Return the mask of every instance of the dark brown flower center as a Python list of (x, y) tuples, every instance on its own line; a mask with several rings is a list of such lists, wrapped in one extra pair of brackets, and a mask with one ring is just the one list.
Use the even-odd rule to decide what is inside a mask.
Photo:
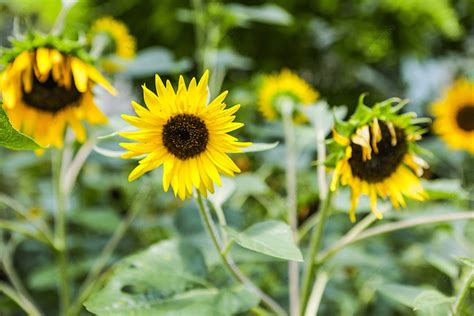
[[(372, 155), (370, 160), (364, 161), (362, 157), (362, 147), (351, 142), (352, 156), (349, 160), (349, 162), (353, 175), (370, 183), (375, 183), (380, 182), (391, 176), (403, 160), (403, 158), (408, 149), (405, 132), (398, 127), (394, 127), (397, 142), (392, 146), (392, 136), (386, 123), (380, 120), (379, 123), (382, 137), (381, 141), (377, 143), (378, 153), (372, 150)], [(370, 130), (370, 137), (373, 137), (371, 129)]]
[(40, 82), (34, 75), (33, 77), (32, 88), (30, 92), (26, 92), (23, 87), (23, 101), (28, 105), (34, 108), (48, 112), (55, 113), (68, 106), (77, 106), (83, 94), (77, 90), (73, 78), (72, 80), (70, 89), (63, 86), (60, 86), (53, 78), (51, 74), (45, 82)]
[(457, 123), (460, 128), (466, 131), (473, 131), (474, 129), (474, 105), (466, 105), (461, 108), (457, 113), (456, 117), (456, 121)]
[(196, 156), (205, 151), (208, 143), (209, 133), (207, 128), (203, 120), (196, 116), (191, 114), (179, 114), (169, 119), (163, 128), (162, 140), (164, 145), (168, 150), (168, 151), (181, 160), (185, 160)]

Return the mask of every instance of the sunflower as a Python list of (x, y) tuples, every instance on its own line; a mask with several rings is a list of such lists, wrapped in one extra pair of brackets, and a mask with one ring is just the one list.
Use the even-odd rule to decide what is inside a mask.
[[(285, 99), (290, 100), (296, 105), (309, 105), (315, 102), (319, 98), (319, 93), (315, 90), (305, 81), (297, 75), (289, 70), (285, 69), (278, 74), (268, 75), (264, 77), (263, 82), (258, 92), (258, 101), (260, 108), (260, 110), (266, 119), (271, 120), (275, 120), (278, 116), (280, 111), (281, 103)], [(299, 117), (300, 115), (299, 121), (304, 116), (300, 112)]]
[(104, 34), (111, 40), (113, 49), (113, 54), (119, 57), (126, 59), (130, 59), (134, 57), (136, 52), (136, 42), (134, 37), (130, 34), (128, 29), (125, 24), (110, 17), (102, 17), (94, 22), (92, 28), (92, 32), (93, 36)]
[(442, 99), (438, 100), (433, 104), (432, 111), (436, 118), (433, 125), (434, 131), (444, 139), (449, 146), (455, 149), (463, 149), (468, 151), (469, 153), (474, 154), (474, 82), (469, 82), (466, 80), (457, 80), (445, 93)]
[[(335, 167), (330, 189), (334, 192), (339, 184), (351, 186), (351, 207), (349, 213), (351, 221), (355, 222), (355, 211), (361, 194), (369, 196), (372, 211), (377, 218), (381, 219), (382, 215), (377, 209), (377, 196), (384, 198), (389, 197), (395, 208), (406, 205), (404, 196), (421, 201), (428, 198), (419, 180), (428, 164), (415, 153), (421, 151), (414, 142), (420, 139), (424, 130), (415, 124), (425, 120), (416, 118), (415, 113), (397, 114), (398, 111), (406, 102), (393, 98), (377, 104), (373, 108), (365, 107), (362, 96), (357, 109), (348, 122), (337, 122), (330, 145), (332, 154), (328, 159), (327, 164)], [(393, 102), (398, 102), (398, 106), (392, 106)]]
[[(96, 82), (115, 95), (115, 90), (99, 72), (99, 71), (79, 56), (81, 51), (73, 49), (68, 44), (57, 39), (37, 37), (35, 39), (21, 43), (16, 43), (10, 53), (4, 56), (8, 60), (6, 68), (0, 75), (0, 90), (3, 96), (4, 106), (12, 124), (15, 128), (34, 138), (42, 146), (52, 145), (56, 147), (62, 147), (63, 143), (64, 131), (68, 125), (72, 128), (78, 141), (83, 142), (86, 137), (86, 130), (80, 121), (85, 120), (92, 124), (101, 124), (106, 123), (107, 119), (94, 103), (92, 90)], [(57, 47), (63, 47), (64, 51)]]
[(242, 152), (241, 148), (251, 144), (240, 142), (228, 133), (240, 128), (244, 124), (234, 122), (236, 112), (241, 106), (237, 105), (227, 109), (223, 102), (228, 91), (222, 93), (206, 106), (206, 102), (208, 95), (208, 70), (197, 83), (194, 77), (187, 88), (181, 75), (176, 93), (168, 80), (165, 86), (158, 75), (156, 75), (156, 95), (143, 84), (144, 98), (147, 108), (132, 101), (132, 105), (138, 117), (122, 115), (126, 121), (139, 129), (139, 131), (124, 132), (119, 135), (138, 142), (132, 143), (121, 143), (120, 145), (129, 151), (122, 156), (125, 158), (146, 155), (129, 175), (129, 181), (133, 181), (145, 173), (162, 165), (164, 166), (163, 183), (164, 190), (167, 191), (171, 185), (175, 194), (183, 200), (191, 195), (194, 187), (206, 197), (208, 191), (214, 192), (214, 183), (221, 185), (220, 173), (229, 176), (233, 176), (241, 171), (226, 153)]

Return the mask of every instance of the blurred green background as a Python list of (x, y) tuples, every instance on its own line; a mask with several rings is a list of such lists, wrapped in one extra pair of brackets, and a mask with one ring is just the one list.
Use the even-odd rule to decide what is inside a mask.
[[(202, 27), (209, 31), (215, 55), (213, 61), (225, 74), (222, 88), (231, 90), (228, 102), (243, 104), (237, 120), (247, 123), (240, 136), (256, 142), (273, 142), (282, 139), (280, 124), (266, 124), (257, 109), (256, 91), (261, 75), (288, 68), (297, 72), (321, 93), (321, 97), (331, 106), (346, 105), (350, 114), (362, 92), (368, 92), (368, 104), (394, 96), (411, 99), (408, 109), (429, 117), (429, 106), (456, 77), (474, 78), (474, 0), (371, 0), (349, 1), (338, 0), (206, 1)], [(464, 268), (454, 257), (474, 257), (474, 225), (473, 221), (435, 225), (402, 231), (348, 247), (326, 265), (331, 278), (323, 298), (320, 315), (446, 315), (446, 307), (414, 312), (408, 301), (422, 289), (432, 288), (448, 296), (454, 295)], [(143, 1), (135, 0), (79, 0), (66, 17), (65, 33), (72, 38), (84, 37), (95, 19), (109, 15), (124, 22), (137, 41), (137, 57), (124, 72), (112, 75), (111, 79), (120, 91), (119, 98), (109, 98), (98, 90), (97, 99), (111, 118), (111, 126), (90, 130), (97, 135), (105, 135), (124, 126), (118, 114), (130, 111), (130, 99), (142, 101), (140, 85), (144, 82), (153, 87), (153, 75), (155, 71), (175, 81), (181, 72), (188, 78), (198, 75), (203, 52), (197, 49), (192, 1), (176, 0)], [(135, 163), (93, 153), (85, 166), (74, 191), (68, 216), (72, 264), (70, 273), (78, 286), (102, 247), (129, 209), (145, 180), (128, 184), (127, 175)], [(209, 278), (224, 285), (226, 279), (208, 248), (195, 207), (191, 202), (181, 203), (161, 190), (161, 171), (154, 171), (149, 177), (153, 190), (142, 213), (120, 245), (111, 263), (163, 239), (197, 240), (209, 266)], [(244, 173), (235, 179), (231, 197), (226, 200), (226, 214), (232, 226), (244, 228), (263, 219), (273, 218), (284, 219), (284, 166), (281, 158), (285, 147), (281, 143), (275, 150), (235, 158)], [(421, 144), (435, 153), (429, 160), (431, 167), (425, 184), (433, 199), (426, 204), (410, 203), (408, 210), (388, 214), (386, 219), (399, 219), (426, 212), (445, 213), (468, 209), (472, 194), (473, 171), (465, 161), (473, 161), (465, 153), (450, 151), (440, 140), (429, 133)], [(52, 223), (53, 207), (49, 156), (0, 149), (0, 191), (16, 198), (35, 214)], [(47, 315), (56, 314), (56, 271), (53, 254), (40, 244), (3, 231), (2, 245), (13, 245), (15, 267)], [(7, 39), (13, 32), (31, 27), (46, 32), (50, 30), (61, 7), (60, 0), (0, 0), (0, 45), (9, 46)], [(240, 249), (234, 255), (247, 274), (286, 306), (286, 262), (265, 258)], [(310, 164), (316, 158), (311, 128), (302, 126), (298, 131), (302, 141), (298, 175), (300, 224), (316, 211), (319, 204), (315, 170)], [(334, 214), (329, 221), (325, 245), (335, 240), (351, 227), (346, 213), (349, 203), (348, 192), (342, 191), (336, 199)], [(0, 295), (0, 316), (23, 315), (10, 300)], [(103, 148), (117, 150), (118, 139), (101, 142)], [(465, 315), (474, 313), (474, 296), (471, 291)], [(12, 218), (10, 211), (0, 208), (2, 218)], [(368, 213), (368, 204), (362, 202), (358, 212)]]

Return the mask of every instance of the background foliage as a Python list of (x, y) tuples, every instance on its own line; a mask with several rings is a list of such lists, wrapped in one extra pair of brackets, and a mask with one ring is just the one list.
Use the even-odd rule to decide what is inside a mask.
[[(222, 87), (231, 90), (228, 103), (242, 103), (238, 119), (247, 124), (240, 138), (269, 143), (283, 140), (279, 123), (264, 123), (256, 105), (256, 90), (261, 74), (288, 68), (295, 70), (316, 88), (329, 105), (345, 105), (352, 111), (360, 94), (368, 91), (368, 104), (394, 96), (412, 99), (408, 109), (429, 117), (429, 104), (441, 94), (443, 88), (460, 75), (474, 79), (474, 2), (470, 0), (414, 0), (370, 0), (354, 1), (328, 0), (258, 1), (242, 0), (237, 3), (229, 1), (209, 1), (205, 23), (206, 27), (217, 27), (216, 44), (217, 64), (228, 71)], [(233, 286), (221, 269), (202, 228), (195, 204), (178, 201), (161, 189), (161, 171), (155, 171), (142, 181), (127, 183), (127, 175), (135, 162), (107, 157), (95, 151), (84, 168), (72, 195), (69, 222), (70, 270), (76, 291), (111, 234), (133, 208), (140, 208), (140, 214), (119, 246), (110, 263), (133, 254), (109, 270), (110, 281), (101, 292), (86, 303), (88, 311), (104, 315), (117, 315), (115, 310), (104, 311), (113, 298), (131, 298), (142, 307), (183, 292), (191, 293), (185, 306), (202, 315), (249, 314), (248, 310), (256, 305), (255, 298), (241, 288)], [(320, 315), (445, 315), (463, 275), (470, 268), (456, 258), (474, 256), (474, 221), (425, 226), (376, 237), (345, 248), (324, 266), (331, 279), (322, 300)], [(78, 31), (85, 34), (95, 18), (110, 15), (125, 22), (137, 40), (139, 54), (125, 72), (114, 75), (113, 81), (121, 93), (116, 99), (97, 92), (98, 101), (111, 117), (111, 126), (91, 130), (90, 135), (105, 135), (124, 126), (118, 114), (130, 111), (129, 99), (141, 101), (140, 83), (146, 82), (152, 87), (154, 71), (175, 80), (181, 71), (188, 77), (200, 74), (195, 62), (203, 52), (197, 52), (191, 2), (185, 0), (138, 1), (80, 0), (72, 9), (66, 20), (66, 33), (75, 36)], [(230, 226), (241, 231), (265, 219), (285, 220), (283, 143), (272, 150), (234, 157), (244, 173), (226, 183), (218, 198), (223, 203)], [(429, 133), (421, 145), (432, 151), (426, 185), (432, 199), (425, 204), (412, 203), (402, 212), (387, 211), (385, 221), (472, 209), (473, 179), (472, 157), (448, 149), (440, 140)], [(0, 192), (20, 200), (28, 220), (53, 223), (53, 208), (49, 156), (0, 149)], [(2, 255), (14, 249), (13, 264), (47, 316), (57, 313), (55, 292), (57, 280), (53, 254), (42, 243), (2, 230)], [(14, 30), (13, 18), (18, 17), (19, 28), (30, 25), (49, 32), (60, 9), (60, 1), (48, 0), (0, 1), (0, 44), (8, 46), (7, 38)], [(230, 250), (246, 274), (280, 302), (287, 304), (286, 262), (235, 246)], [(300, 137), (298, 167), (298, 207), (301, 231), (319, 206), (315, 169), (311, 162), (316, 158), (311, 126), (301, 126), (297, 132)], [(335, 199), (335, 210), (328, 223), (324, 243), (328, 245), (352, 228), (347, 216), (349, 193), (343, 190)], [(31, 230), (31, 225), (0, 204), (1, 219)], [(0, 315), (21, 315), (15, 304), (5, 297), (0, 295)], [(118, 150), (116, 138), (102, 140), (99, 146), (107, 150)], [(474, 314), (474, 295), (471, 290), (464, 312), (466, 316)], [(192, 275), (197, 279), (162, 273), (172, 268)], [(162, 310), (172, 310), (184, 303), (170, 300)], [(357, 216), (369, 212), (368, 203), (360, 203)], [(219, 291), (209, 284), (219, 285)]]

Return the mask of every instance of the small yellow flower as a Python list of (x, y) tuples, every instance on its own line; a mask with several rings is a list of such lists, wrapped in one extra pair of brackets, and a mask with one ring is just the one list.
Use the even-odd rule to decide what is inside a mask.
[(466, 80), (457, 80), (444, 94), (444, 96), (433, 104), (432, 109), (435, 119), (433, 126), (434, 131), (453, 149), (463, 149), (474, 155), (474, 82), (469, 82)]
[(136, 42), (134, 37), (130, 34), (128, 29), (125, 24), (110, 17), (102, 17), (94, 22), (92, 28), (92, 32), (93, 36), (98, 35), (96, 34), (104, 33), (109, 36), (113, 43), (114, 51), (113, 53), (118, 56), (125, 59), (130, 59), (134, 57), (136, 52)]
[(56, 147), (62, 147), (65, 128), (69, 125), (75, 133), (77, 140), (83, 142), (86, 137), (86, 131), (81, 122), (85, 120), (92, 124), (105, 124), (108, 120), (94, 103), (92, 89), (96, 83), (107, 89), (110, 93), (115, 94), (115, 90), (99, 72), (96, 68), (76, 56), (64, 53), (54, 48), (44, 47), (38, 47), (33, 49), (23, 51), (12, 60), (0, 75), (0, 90), (3, 94), (4, 106), (12, 124), (15, 128), (34, 138), (42, 146), (52, 145)]
[(279, 116), (281, 103), (279, 105), (283, 98), (287, 98), (297, 105), (309, 105), (315, 102), (319, 98), (319, 93), (300, 77), (289, 70), (285, 69), (278, 74), (266, 75), (258, 92), (258, 101), (260, 110), (266, 119), (270, 120), (274, 120)]
[(369, 195), (372, 212), (381, 220), (382, 215), (377, 209), (377, 196), (384, 198), (389, 197), (395, 208), (406, 205), (404, 196), (420, 201), (425, 200), (427, 196), (420, 182), (419, 178), (428, 164), (413, 152), (415, 145), (414, 141), (420, 139), (421, 130), (413, 125), (411, 115), (397, 115), (391, 106), (391, 102), (384, 102), (376, 105), (371, 109), (363, 105), (358, 106), (364, 110), (358, 111), (341, 129), (346, 133), (342, 136), (337, 129), (333, 131), (334, 137), (334, 147), (335, 167), (330, 189), (334, 192), (339, 184), (351, 186), (351, 205), (349, 213), (351, 221), (355, 221), (355, 211), (360, 195)]
[(193, 188), (197, 188), (203, 195), (207, 196), (207, 191), (214, 192), (214, 183), (221, 185), (220, 175), (233, 176), (241, 171), (227, 154), (241, 152), (241, 148), (249, 145), (228, 134), (244, 125), (233, 121), (240, 104), (227, 109), (224, 100), (228, 91), (222, 93), (207, 105), (208, 91), (208, 71), (206, 71), (198, 83), (194, 77), (187, 88), (181, 75), (176, 93), (169, 81), (164, 85), (160, 77), (156, 75), (156, 94), (143, 85), (144, 97), (147, 108), (143, 107), (135, 102), (131, 102), (138, 117), (126, 115), (122, 116), (126, 121), (139, 129), (138, 131), (124, 132), (119, 135), (137, 142), (133, 143), (121, 143), (120, 145), (129, 151), (122, 158), (128, 158), (142, 155), (146, 155), (128, 177), (131, 182), (147, 172), (164, 165), (163, 184), (164, 190), (167, 191), (171, 185), (175, 194), (184, 200), (192, 195)]

